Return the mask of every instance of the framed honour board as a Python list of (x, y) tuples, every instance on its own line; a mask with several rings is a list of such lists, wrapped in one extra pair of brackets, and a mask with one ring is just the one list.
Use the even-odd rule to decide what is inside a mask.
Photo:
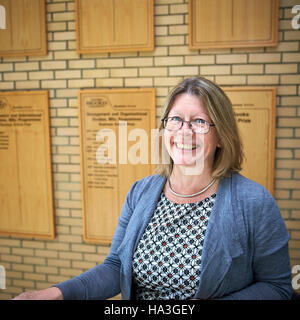
[(234, 88), (223, 88), (226, 93), (232, 102), (238, 126), (241, 136), (244, 148), (245, 158), (241, 174), (259, 183), (265, 187), (273, 194), (274, 184), (274, 171), (275, 129), (276, 107), (276, 89), (272, 87), (238, 87)]
[(121, 52), (144, 51), (154, 51), (154, 7), (153, 0), (84, 0), (76, 0), (76, 20), (77, 42), (77, 53), (91, 54), (105, 52)]
[(0, 21), (3, 17), (2, 26), (0, 29), (0, 56), (26, 56), (37, 55), (42, 56), (47, 54), (46, 20), (45, 0), (0, 0), (0, 10), (1, 12)]
[(107, 244), (111, 242), (126, 195), (135, 181), (153, 173), (155, 168), (151, 163), (151, 145), (150, 141), (151, 131), (156, 125), (155, 119), (156, 115), (155, 108), (155, 89), (115, 89), (83, 90), (79, 92), (81, 161), (82, 193), (84, 229), (84, 241), (89, 242)]
[(189, 0), (189, 49), (220, 48), (250, 47), (273, 46), (277, 46), (278, 4), (278, 0), (198, 0)]
[(50, 144), (48, 101), (48, 91), (27, 92), (0, 92), (0, 234), (24, 237), (45, 238), (54, 239), (54, 222)]

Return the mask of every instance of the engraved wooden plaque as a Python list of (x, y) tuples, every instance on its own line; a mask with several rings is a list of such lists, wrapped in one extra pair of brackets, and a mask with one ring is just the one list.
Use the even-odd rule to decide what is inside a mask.
[(278, 5), (278, 0), (193, 0), (189, 0), (189, 49), (220, 48), (249, 47), (277, 46)]
[(79, 92), (80, 120), (80, 127), (82, 191), (84, 227), (84, 240), (88, 242), (103, 243), (110, 243), (112, 239), (125, 198), (132, 184), (137, 180), (153, 173), (155, 168), (151, 163), (151, 129), (155, 129), (155, 90), (151, 89), (83, 90)]
[(45, 238), (54, 239), (54, 222), (51, 167), (50, 140), (48, 102), (48, 91), (38, 91), (30, 92), (0, 92), (0, 234), (23, 237)]
[(4, 28), (0, 28), (0, 56), (25, 56), (38, 55), (42, 56), (47, 54), (46, 20), (45, 0), (0, 0), (0, 7), (4, 15)]
[(76, 19), (77, 41), (77, 53), (84, 53), (121, 52), (144, 51), (154, 51), (154, 9), (153, 0), (88, 0), (76, 0)]
[(243, 167), (242, 174), (251, 179), (261, 184), (265, 187), (273, 194), (274, 184), (274, 172), (275, 128), (276, 106), (276, 89), (272, 87), (237, 87), (235, 88), (223, 88), (226, 93), (232, 102), (237, 122), (241, 135), (244, 147), (245, 156), (246, 158)]

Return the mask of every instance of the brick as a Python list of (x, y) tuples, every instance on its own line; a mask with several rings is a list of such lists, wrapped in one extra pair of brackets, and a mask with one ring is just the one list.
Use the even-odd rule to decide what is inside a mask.
[(216, 55), (216, 63), (219, 64), (227, 64), (246, 63), (247, 61), (247, 55), (245, 54), (228, 54), (224, 55), (224, 54), (222, 55)]
[(69, 61), (69, 68), (72, 69), (83, 69), (94, 68), (95, 66), (95, 61), (91, 59), (92, 60), (84, 59), (86, 60), (83, 59), (79, 60), (75, 60)]
[(283, 169), (275, 169), (275, 178), (278, 179), (291, 179), (292, 175), (292, 174), (291, 170)]
[(72, 250), (76, 252), (88, 252), (92, 253), (96, 252), (96, 250), (95, 246), (91, 245), (85, 245), (73, 244), (75, 245), (71, 245)]
[(276, 62), (280, 62), (281, 57), (280, 54), (281, 53), (251, 53), (253, 54), (249, 54), (249, 62), (252, 63), (265, 63)]
[(24, 63), (16, 63), (15, 66), (15, 70), (18, 71), (23, 71), (38, 70), (39, 68), (39, 66), (37, 62), (28, 62)]
[(0, 90), (10, 90), (14, 88), (14, 83), (12, 82), (1, 82), (0, 80)]
[(125, 61), (125, 66), (128, 67), (136, 67), (141, 66), (143, 67), (148, 66), (152, 66), (153, 62), (153, 59), (151, 58), (126, 58)]
[(66, 7), (66, 4), (64, 3), (56, 3), (58, 4), (53, 3), (51, 4), (47, 4), (47, 12), (60, 12), (65, 11)]
[(11, 71), (13, 70), (13, 64), (11, 63), (1, 63), (0, 66), (0, 72)]
[(76, 89), (57, 89), (56, 92), (56, 97), (61, 98), (59, 97), (66, 98), (73, 97), (77, 97), (78, 93), (78, 90)]
[(300, 97), (296, 96), (292, 97), (291, 96), (287, 97), (282, 97), (281, 102), (282, 105), (285, 106), (299, 106), (300, 104)]
[(185, 67), (181, 66), (183, 67), (171, 67), (169, 68), (169, 72), (170, 76), (196, 76), (199, 74), (199, 70), (198, 66)]
[(155, 25), (157, 26), (162, 25), (166, 25), (170, 26), (171, 25), (178, 24), (182, 25), (184, 21), (184, 16), (182, 15), (167, 15), (163, 16), (156, 16), (155, 19)]
[(282, 61), (285, 62), (300, 62), (300, 53), (283, 53), (282, 56)]
[(299, 231), (300, 227), (300, 220), (286, 220), (285, 223), (287, 228), (290, 229), (295, 229), (293, 230), (298, 229)]
[(136, 68), (124, 68), (120, 69), (118, 68), (114, 68), (116, 69), (112, 69), (110, 73), (111, 75), (111, 77), (137, 77), (138, 75), (138, 69)]
[(46, 279), (46, 275), (34, 273), (24, 273), (24, 279), (27, 280), (36, 280), (45, 281)]
[(276, 183), (276, 188), (281, 189), (300, 189), (300, 180), (277, 180)]
[(182, 79), (181, 77), (155, 77), (154, 80), (154, 86), (174, 86), (178, 84)]
[(114, 59), (101, 59), (97, 60), (97, 68), (109, 68), (120, 67), (124, 67), (124, 59), (120, 59), (116, 58)]
[(216, 76), (215, 81), (218, 85), (241, 85), (241, 84), (245, 85), (246, 83), (246, 76), (232, 75), (225, 76), (221, 75), (217, 75), (219, 76)]
[(127, 78), (129, 79), (125, 79), (125, 87), (152, 87), (153, 85), (153, 79), (151, 78)]
[(65, 267), (69, 267), (71, 266), (71, 262), (67, 260), (63, 259), (48, 259), (48, 265), (50, 266)]
[(299, 40), (300, 38), (300, 31), (296, 31), (295, 30), (291, 31), (285, 31), (284, 34), (284, 40)]
[(13, 254), (16, 255), (29, 256), (33, 256), (33, 249), (25, 248), (13, 248), (12, 251)]
[(179, 65), (183, 65), (183, 57), (155, 57), (154, 60), (154, 65), (157, 66), (170, 66)]
[(263, 65), (261, 64), (254, 64), (256, 65), (250, 64), (246, 64), (248, 65), (233, 65), (232, 68), (232, 73), (235, 74), (262, 74), (263, 72)]
[(169, 26), (169, 34), (172, 35), (184, 35), (188, 33), (188, 26), (186, 25), (178, 25), (174, 26)]
[(12, 81), (17, 80), (26, 80), (27, 78), (27, 73), (23, 72), (8, 72), (10, 73), (5, 73), (4, 76), (4, 80), (7, 81), (14, 80)]
[(299, 119), (295, 118), (282, 118), (278, 119), (278, 126), (281, 127), (300, 127), (300, 123)]
[(83, 78), (108, 78), (109, 76), (109, 70), (107, 69), (100, 69), (98, 70), (83, 70)]
[(29, 75), (29, 79), (32, 80), (38, 80), (53, 79), (53, 71), (33, 71), (35, 72), (30, 72)]
[(293, 169), (300, 168), (300, 161), (298, 160), (277, 160), (277, 168), (285, 168), (283, 169), (288, 168)]
[(74, 51), (70, 51), (66, 50), (68, 51), (56, 51), (54, 54), (55, 61), (56, 60), (63, 60), (74, 59), (78, 59), (78, 54)]
[(210, 64), (214, 64), (215, 62), (215, 56), (213, 55), (198, 55), (196, 56), (186, 56), (184, 61), (186, 65), (194, 64), (201, 65), (201, 64), (205, 65)]
[(52, 89), (61, 88), (65, 88), (67, 87), (67, 83), (66, 80), (46, 80), (42, 81), (42, 88), (47, 89), (49, 89), (54, 88)]
[(16, 89), (39, 89), (40, 87), (39, 81), (21, 81), (16, 83)]
[(230, 66), (200, 66), (200, 74), (203, 75), (212, 75), (229, 74), (230, 72)]
[(278, 85), (277, 90), (278, 95), (295, 95), (297, 92), (297, 87), (295, 86), (279, 86)]
[(42, 69), (48, 69), (52, 70), (61, 69), (66, 69), (66, 61), (44, 61), (46, 62), (41, 62), (41, 65)]
[(139, 75), (142, 77), (155, 76), (153, 77), (160, 76), (167, 76), (168, 69), (165, 67), (149, 67), (147, 68), (140, 68), (139, 71)]
[(123, 79), (121, 78), (115, 78), (111, 79), (110, 78), (106, 79), (96, 79), (96, 87), (123, 87)]
[(257, 75), (249, 75), (248, 78), (248, 83), (249, 85), (260, 84), (267, 85), (278, 84), (279, 82), (279, 76), (277, 75)]
[(267, 73), (287, 73), (297, 73), (298, 66), (296, 65), (298, 64), (268, 64), (265, 66), (266, 72)]
[(79, 78), (81, 77), (81, 73), (80, 70), (65, 70), (63, 71), (55, 71), (55, 78), (58, 79), (66, 79)]
[(49, 52), (50, 51), (55, 51), (62, 50), (66, 50), (67, 46), (66, 48), (66, 42), (58, 41), (54, 41), (50, 42), (49, 40), (48, 45)]
[(82, 79), (78, 80), (68, 80), (68, 87), (71, 88), (81, 88), (94, 87), (94, 80), (92, 79)]
[(75, 15), (74, 12), (62, 12), (58, 13), (54, 13), (53, 16), (53, 21), (70, 21), (75, 19)]
[(178, 35), (174, 36), (157, 36), (156, 39), (156, 45), (159, 46), (179, 45), (183, 45), (185, 42), (185, 36), (183, 35)]
[(283, 84), (300, 84), (300, 75), (282, 75), (280, 77), (282, 85)]

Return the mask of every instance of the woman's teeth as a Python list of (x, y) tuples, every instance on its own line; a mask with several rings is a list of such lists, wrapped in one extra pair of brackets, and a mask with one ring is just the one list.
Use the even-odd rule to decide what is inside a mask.
[(196, 149), (197, 147), (197, 145), (186, 144), (176, 143), (175, 142), (176, 147), (180, 149), (191, 150)]

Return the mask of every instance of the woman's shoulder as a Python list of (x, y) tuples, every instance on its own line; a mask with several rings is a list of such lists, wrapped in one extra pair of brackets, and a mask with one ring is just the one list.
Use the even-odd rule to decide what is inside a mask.
[(135, 199), (136, 200), (146, 193), (149, 196), (156, 194), (157, 192), (161, 192), (162, 189), (166, 179), (162, 176), (157, 174), (153, 174), (140, 179), (136, 181), (135, 182), (132, 186), (128, 194), (130, 197), (134, 197)]
[(272, 195), (268, 189), (259, 183), (252, 180), (246, 177), (239, 173), (234, 173), (231, 178), (232, 180), (232, 188), (235, 194), (241, 199), (253, 200), (256, 202), (267, 201), (271, 201), (273, 203), (274, 199)]

